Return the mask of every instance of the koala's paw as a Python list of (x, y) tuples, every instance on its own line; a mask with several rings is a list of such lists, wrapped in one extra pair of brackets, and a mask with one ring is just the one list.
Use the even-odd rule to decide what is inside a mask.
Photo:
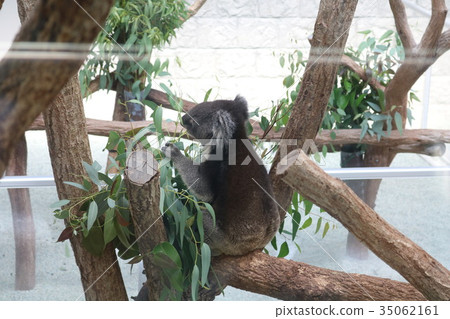
[(173, 144), (168, 142), (161, 149), (165, 156), (169, 158), (173, 158), (178, 156), (182, 154), (181, 153), (179, 149), (174, 145)]

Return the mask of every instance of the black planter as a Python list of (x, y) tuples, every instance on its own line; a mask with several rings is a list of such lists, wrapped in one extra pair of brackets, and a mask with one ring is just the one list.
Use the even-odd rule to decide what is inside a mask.
[[(341, 168), (358, 167), (364, 167), (364, 153), (361, 149), (357, 144), (347, 144), (342, 147), (340, 155), (341, 157)], [(368, 250), (366, 246), (357, 238), (350, 232), (348, 233), (346, 250), (348, 256), (359, 259), (366, 259), (368, 256)], [(365, 202), (365, 190), (366, 180), (346, 180), (345, 183)]]

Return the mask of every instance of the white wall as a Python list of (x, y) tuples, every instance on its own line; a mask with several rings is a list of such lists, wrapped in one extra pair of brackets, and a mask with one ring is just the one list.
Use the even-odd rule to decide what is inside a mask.
[[(241, 94), (247, 98), (251, 107), (267, 108), (284, 95), (282, 80), (287, 74), (278, 63), (280, 53), (301, 49), (306, 56), (309, 49), (307, 37), (312, 34), (320, 0), (284, 0), (280, 1), (266, 0), (209, 0), (196, 16), (187, 21), (169, 47), (163, 49), (157, 56), (170, 59), (171, 80), (177, 93), (188, 99), (202, 101), (206, 90), (213, 88), (212, 98), (232, 98), (237, 94)], [(357, 46), (363, 37), (358, 31), (373, 30), (378, 37), (386, 31), (395, 27), (388, 1), (370, 0), (360, 0), (350, 32), (347, 44)], [(449, 107), (450, 93), (450, 53), (446, 53), (432, 68), (431, 96), (429, 118), (429, 127), (438, 128), (449, 128), (446, 118), (450, 115)], [(430, 19), (411, 9), (407, 9), (409, 22), (418, 42)], [(420, 126), (422, 103), (413, 104), (415, 118), (414, 127)], [(421, 78), (414, 87), (418, 96), (422, 97), (424, 82)], [(430, 1), (418, 0), (413, 2), (430, 10)], [(181, 61), (181, 67), (176, 64), (176, 57)], [(446, 4), (450, 8), (450, 0)]]

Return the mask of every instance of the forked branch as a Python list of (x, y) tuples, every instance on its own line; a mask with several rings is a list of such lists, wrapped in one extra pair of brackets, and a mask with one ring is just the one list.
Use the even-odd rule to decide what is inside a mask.
[(404, 47), (407, 55), (411, 52), (411, 51), (416, 45), (414, 38), (407, 19), (406, 10), (402, 0), (390, 0), (389, 2), (394, 18), (397, 31)]

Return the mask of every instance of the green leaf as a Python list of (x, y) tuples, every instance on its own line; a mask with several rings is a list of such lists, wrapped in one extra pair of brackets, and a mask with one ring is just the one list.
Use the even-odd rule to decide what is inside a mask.
[(361, 124), (361, 129), (360, 140), (362, 140), (367, 132), (369, 127), (368, 126), (367, 119), (365, 119)]
[(209, 246), (205, 243), (204, 242), (201, 246), (201, 270), (202, 268), (201, 277), (201, 284), (203, 287), (206, 283), (208, 279), (208, 275), (210, 267), (211, 259), (211, 251)]
[(304, 202), (305, 211), (305, 215), (308, 215), (310, 213), (313, 206), (313, 203), (307, 200), (302, 201)]
[(361, 34), (368, 36), (367, 35), (371, 33), (371, 30), (366, 30), (362, 31), (357, 32)]
[(346, 112), (342, 109), (338, 108), (337, 111), (338, 114), (342, 116), (345, 116), (346, 114)]
[(380, 106), (375, 103), (368, 101), (366, 101), (369, 106), (375, 111), (377, 112), (381, 112), (382, 111), (380, 107)]
[(111, 198), (109, 196), (107, 199), (107, 203), (110, 208), (114, 208), (116, 204), (115, 202), (116, 201)]
[(92, 200), (89, 206), (88, 212), (87, 227), (88, 232), (92, 227), (97, 218), (98, 212), (98, 206), (96, 202)]
[(325, 224), (322, 236), (322, 238), (324, 238), (328, 231), (330, 227), (329, 223), (327, 221), (326, 224)]
[(162, 122), (163, 110), (161, 106), (159, 105), (155, 110), (153, 114), (154, 123), (157, 132), (162, 133)]
[(59, 208), (66, 205), (70, 203), (70, 200), (64, 199), (62, 200), (60, 200), (51, 204), (50, 207), (51, 208)]
[(103, 235), (102, 231), (100, 227), (93, 227), (89, 232), (87, 236), (82, 238), (82, 246), (88, 251), (92, 254), (96, 256), (101, 256), (104, 250), (105, 244), (103, 239)]
[(98, 177), (98, 171), (94, 169), (94, 167), (83, 161), (82, 164), (86, 171), (88, 175), (92, 182), (94, 182), (97, 186), (101, 187), (101, 183)]
[(104, 239), (105, 244), (107, 244), (113, 240), (116, 236), (117, 234), (114, 225), (114, 219), (115, 213), (113, 209), (108, 209), (105, 213), (105, 218), (103, 231)]
[(63, 183), (69, 185), (80, 189), (87, 192), (88, 191), (90, 190), (88, 189), (86, 189), (85, 186), (78, 183), (68, 181), (64, 181)]
[(411, 124), (412, 126), (412, 121), (414, 118), (412, 114), (411, 109), (407, 108), (407, 118), (410, 126)]
[(204, 205), (208, 211), (211, 216), (213, 220), (213, 225), (215, 228), (216, 223), (216, 219), (214, 210), (212, 206), (208, 203), (205, 202)]
[(298, 229), (299, 231), (299, 228), (301, 220), (301, 215), (297, 210), (293, 212), (292, 217), (292, 239), (294, 242)]
[(152, 252), (154, 255), (163, 255), (168, 257), (176, 266), (176, 267), (181, 268), (182, 264), (181, 259), (177, 251), (173, 245), (168, 242), (163, 242), (155, 246), (155, 247)]
[(280, 248), (280, 251), (277, 257), (279, 258), (283, 258), (289, 254), (289, 247), (287, 243), (288, 242), (283, 242), (283, 243)]
[(288, 75), (288, 76), (284, 78), (283, 83), (283, 85), (287, 88), (291, 87), (294, 83), (295, 81), (292, 75)]
[(191, 288), (192, 300), (197, 300), (198, 288), (199, 288), (198, 284), (199, 276), (199, 269), (197, 265), (194, 265), (191, 276)]
[(203, 242), (204, 242), (204, 236), (203, 219), (203, 213), (201, 209), (199, 207), (197, 210), (197, 216), (196, 218), (198, 230), (200, 237), (200, 241)]
[(58, 210), (54, 212), (54, 214), (55, 218), (62, 219), (64, 219), (69, 218), (70, 214), (69, 210), (67, 209), (63, 210)]
[(271, 244), (274, 249), (274, 250), (278, 250), (277, 245), (277, 241), (276, 236), (271, 240)]
[(389, 30), (385, 32), (379, 39), (380, 42), (386, 39), (391, 36), (394, 32), (395, 31)]
[(264, 116), (261, 117), (260, 126), (263, 131), (264, 131), (268, 128), (269, 124), (269, 123), (268, 119)]
[(311, 225), (312, 223), (312, 219), (310, 216), (303, 224), (301, 228), (300, 228), (301, 230), (305, 229)]
[(397, 129), (400, 133), (401, 134), (402, 134), (403, 128), (402, 116), (401, 115), (399, 112), (395, 112), (394, 119)]
[(349, 102), (349, 96), (341, 94), (342, 95), (339, 95), (336, 101), (337, 105), (339, 109), (345, 109), (347, 106)]
[(316, 227), (315, 233), (318, 233), (320, 229), (322, 222), (323, 218), (321, 216), (318, 220)]
[(212, 91), (212, 88), (210, 88), (205, 94), (203, 101), (205, 102), (208, 101), (209, 98)]
[(120, 139), (120, 135), (116, 132), (114, 131), (110, 131), (109, 134), (108, 140), (107, 144), (103, 150), (110, 150), (114, 149), (117, 145)]
[(284, 56), (281, 56), (279, 60), (280, 66), (283, 68), (285, 64), (285, 60)]

